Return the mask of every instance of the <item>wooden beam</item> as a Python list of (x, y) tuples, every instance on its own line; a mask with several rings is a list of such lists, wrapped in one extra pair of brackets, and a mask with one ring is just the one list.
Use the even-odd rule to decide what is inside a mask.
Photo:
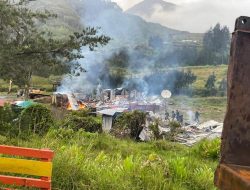
[(50, 181), (46, 181), (39, 179), (23, 178), (19, 177), (7, 176), (0, 175), (0, 184), (3, 183), (1, 184), (11, 185), (27, 187), (41, 188), (48, 189), (50, 188), (51, 183)]
[(51, 177), (52, 173), (52, 163), (50, 162), (45, 162), (32, 160), (28, 160), (11, 158), (2, 158), (4, 157), (0, 158), (0, 172), (14, 173), (19, 174), (25, 174), (30, 175), (47, 177)]
[(38, 149), (25, 148), (9, 146), (0, 145), (0, 154), (12, 155), (16, 156), (20, 156), (33, 158), (46, 159), (52, 159), (54, 155), (53, 151), (45, 149), (44, 150)]

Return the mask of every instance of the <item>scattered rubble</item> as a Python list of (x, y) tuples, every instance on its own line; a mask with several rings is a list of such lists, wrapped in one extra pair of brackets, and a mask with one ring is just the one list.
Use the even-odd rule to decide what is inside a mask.
[(191, 146), (200, 141), (204, 139), (213, 139), (219, 137), (221, 137), (223, 127), (223, 123), (220, 123), (212, 120), (201, 124), (197, 124), (190, 125), (183, 127), (183, 132), (180, 134), (178, 134), (175, 140), (178, 142), (179, 142), (188, 146)]
[[(220, 123), (213, 120), (200, 124), (196, 123), (191, 125), (183, 126), (182, 125), (181, 131), (178, 135), (174, 137), (174, 141), (184, 145), (191, 146), (200, 141), (204, 139), (212, 139), (221, 137), (223, 127), (223, 123)], [(152, 140), (152, 132), (151, 132), (148, 127), (150, 125), (148, 124), (154, 122), (152, 121), (148, 123), (147, 124), (147, 125), (143, 131), (141, 132), (140, 137), (142, 141), (148, 141)], [(171, 133), (171, 131), (170, 127), (166, 126), (162, 127), (163, 126), (159, 126), (159, 130), (161, 134), (167, 134)]]
[[(199, 117), (195, 118), (196, 123), (189, 124), (183, 120), (183, 116), (176, 110), (177, 113), (175, 118), (170, 119), (170, 115), (166, 118), (167, 99), (171, 97), (171, 93), (167, 90), (162, 92), (161, 96), (155, 96), (147, 97), (135, 90), (130, 91), (124, 88), (110, 89), (102, 89), (98, 88), (97, 93), (89, 95), (83, 95), (83, 93), (74, 93), (54, 94), (52, 98), (52, 104), (58, 107), (62, 107), (68, 110), (77, 110), (89, 108), (94, 108), (97, 114), (102, 115), (103, 120), (102, 127), (104, 132), (110, 132), (112, 128), (116, 116), (125, 111), (141, 110), (147, 113), (146, 125), (139, 136), (142, 141), (149, 141), (154, 139), (152, 131), (149, 129), (149, 125), (154, 123), (155, 121), (159, 122), (159, 130), (162, 135), (171, 133), (168, 123), (173, 120), (179, 122), (181, 125), (181, 133), (177, 134), (174, 138), (175, 141), (185, 145), (190, 146), (203, 139), (206, 138), (212, 139), (221, 136), (223, 124), (212, 120), (201, 124), (199, 124)], [(179, 116), (182, 116), (182, 121), (179, 120)]]

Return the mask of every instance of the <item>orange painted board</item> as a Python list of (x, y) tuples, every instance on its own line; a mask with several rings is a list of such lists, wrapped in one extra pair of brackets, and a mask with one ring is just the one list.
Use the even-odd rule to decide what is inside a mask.
[(0, 186), (1, 184), (1, 183), (7, 185), (23, 186), (26, 187), (43, 188), (47, 188), (49, 189), (51, 185), (51, 183), (50, 181), (46, 181), (38, 179), (24, 178), (18, 177), (6, 176), (0, 175)]
[(18, 147), (10, 146), (0, 145), (0, 154), (12, 155), (17, 156), (21, 156), (34, 158), (45, 159), (52, 159), (54, 155), (54, 152), (50, 150), (35, 149), (27, 148)]

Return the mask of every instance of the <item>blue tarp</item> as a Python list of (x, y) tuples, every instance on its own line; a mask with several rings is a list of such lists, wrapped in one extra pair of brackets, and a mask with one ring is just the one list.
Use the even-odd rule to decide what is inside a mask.
[(16, 104), (14, 105), (18, 105), (17, 106), (22, 108), (26, 108), (36, 103), (32, 102), (33, 101), (18, 101), (14, 103)]

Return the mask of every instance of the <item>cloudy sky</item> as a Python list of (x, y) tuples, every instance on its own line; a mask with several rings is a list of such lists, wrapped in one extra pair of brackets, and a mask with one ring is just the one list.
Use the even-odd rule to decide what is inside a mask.
[[(204, 32), (210, 27), (214, 25), (219, 22), (223, 25), (229, 26), (231, 31), (233, 30), (234, 26), (235, 19), (240, 16), (250, 16), (250, 0), (164, 0), (179, 5), (178, 10), (173, 13), (168, 13), (164, 12), (160, 9), (156, 10), (154, 14), (150, 18), (144, 17), (147, 21), (157, 22), (169, 27), (181, 30), (185, 30), (193, 32)], [(123, 10), (127, 9), (142, 1), (143, 0), (112, 0), (118, 3)]]

